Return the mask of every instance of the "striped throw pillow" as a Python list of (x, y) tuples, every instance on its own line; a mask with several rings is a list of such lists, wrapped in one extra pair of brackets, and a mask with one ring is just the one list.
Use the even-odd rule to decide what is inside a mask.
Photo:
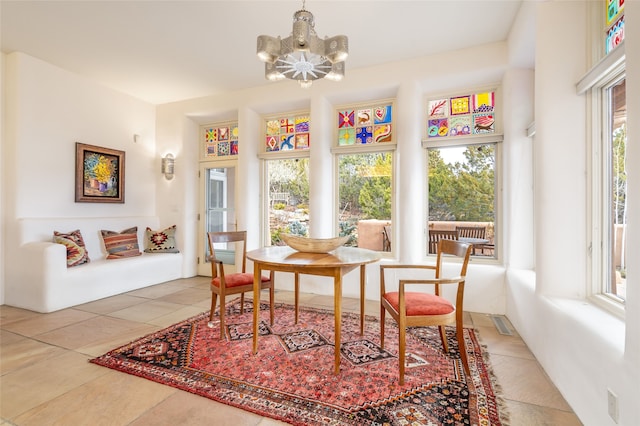
[(105, 247), (108, 254), (106, 259), (115, 259), (138, 256), (142, 254), (139, 249), (137, 234), (137, 226), (124, 230), (119, 233), (117, 232), (105, 230), (101, 230), (101, 232)]

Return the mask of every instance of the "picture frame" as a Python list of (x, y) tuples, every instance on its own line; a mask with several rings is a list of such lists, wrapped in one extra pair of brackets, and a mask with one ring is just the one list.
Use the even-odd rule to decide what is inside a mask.
[(76, 165), (75, 188), (75, 202), (101, 203), (124, 203), (125, 175), (125, 151), (84, 144), (76, 141)]

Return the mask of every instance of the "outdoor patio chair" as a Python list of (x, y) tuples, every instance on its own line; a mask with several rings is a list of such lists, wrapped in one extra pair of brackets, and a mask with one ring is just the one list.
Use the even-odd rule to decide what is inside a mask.
[[(233, 232), (207, 232), (210, 255), (208, 259), (212, 268), (212, 278), (210, 287), (212, 294), (210, 313), (208, 326), (212, 328), (217, 298), (220, 297), (220, 307), (219, 311), (220, 325), (220, 338), (224, 340), (226, 335), (225, 324), (225, 304), (227, 295), (241, 294), (241, 314), (244, 313), (244, 292), (253, 292), (254, 273), (246, 273), (246, 231), (237, 231)], [(240, 269), (233, 273), (225, 273), (224, 264), (220, 257), (220, 248), (217, 257), (215, 244), (225, 243), (234, 247), (224, 250), (234, 250), (242, 252), (242, 261)], [(272, 270), (268, 277), (262, 276), (261, 290), (269, 288), (270, 316), (270, 324), (274, 324), (274, 273)]]
[(441, 239), (458, 240), (458, 234), (456, 230), (449, 230), (429, 229), (429, 253), (433, 254), (437, 253), (438, 244)]
[[(470, 373), (463, 333), (463, 305), (465, 277), (471, 252), (471, 245), (456, 241), (445, 239), (441, 239), (438, 244), (436, 265), (410, 265), (388, 264), (380, 265), (380, 310), (381, 348), (384, 348), (385, 324), (385, 313), (388, 312), (398, 325), (399, 333), (399, 384), (404, 385), (406, 340), (407, 327), (425, 326), (438, 326), (444, 352), (448, 355), (448, 346), (445, 326), (455, 324), (458, 347), (464, 370), (469, 377)], [(398, 278), (397, 290), (391, 288), (387, 289), (384, 272), (388, 269), (395, 269), (397, 275), (401, 275), (400, 268), (413, 273), (411, 279)], [(455, 263), (459, 268), (459, 275), (446, 278), (443, 274), (443, 265), (445, 259), (459, 261)], [(457, 289), (455, 305), (441, 296), (441, 285), (456, 285)], [(411, 291), (407, 291), (407, 287), (426, 286), (431, 286), (433, 293)], [(428, 275), (434, 278), (412, 278), (427, 270), (434, 270)]]

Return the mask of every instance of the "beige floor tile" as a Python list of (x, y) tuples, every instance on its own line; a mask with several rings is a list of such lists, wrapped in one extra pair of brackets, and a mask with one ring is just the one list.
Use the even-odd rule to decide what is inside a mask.
[[(96, 366), (104, 370), (105, 374), (53, 399), (41, 404), (16, 418), (15, 422), (21, 426), (60, 425), (77, 425), (90, 424), (94, 426), (103, 425), (107, 426), (128, 425), (150, 408), (155, 406), (177, 391), (176, 389), (166, 386), (138, 377)], [(181, 407), (176, 407), (179, 414)], [(86, 423), (89, 418), (91, 423)]]
[(97, 316), (95, 314), (77, 310), (71, 308), (62, 310), (45, 315), (37, 316), (13, 322), (3, 326), (3, 329), (19, 334), (31, 337), (72, 324), (78, 323)]
[(115, 338), (130, 331), (135, 330), (141, 327), (140, 323), (112, 317), (108, 316), (99, 316), (85, 321), (45, 333), (41, 334), (37, 336), (38, 340), (69, 349), (76, 349), (89, 346), (103, 341), (109, 338)]
[(540, 426), (578, 426), (583, 425), (574, 413), (556, 409), (523, 403), (515, 401), (506, 401), (507, 408), (510, 414), (511, 421), (508, 423), (512, 426), (529, 426), (533, 425)]
[(183, 305), (160, 300), (149, 300), (142, 304), (133, 306), (117, 311), (112, 312), (108, 315), (112, 317), (124, 319), (129, 321), (140, 322), (144, 323), (169, 314), (184, 307)]
[(160, 404), (152, 408), (129, 426), (171, 426), (175, 425), (186, 426), (214, 425), (219, 426), (252, 426), (260, 424), (262, 417), (227, 405), (221, 404), (203, 397), (185, 392), (179, 391), (166, 399)]
[(536, 360), (518, 358), (511, 356), (500, 355), (492, 353), (490, 357), (493, 369), (502, 390), (502, 394), (505, 399), (567, 411), (571, 410), (562, 396), (552, 383)]
[(5, 305), (0, 305), (0, 326), (4, 329), (8, 325), (14, 322), (21, 321), (38, 317), (45, 315), (43, 314), (24, 309), (9, 306)]
[(493, 324), (487, 327), (483, 326), (476, 326), (480, 340), (480, 343), (488, 346), (488, 352), (492, 354), (503, 355), (532, 360), (535, 360), (534, 356), (521, 338), (516, 335), (510, 336), (500, 334)]
[(210, 290), (207, 288), (187, 288), (167, 295), (159, 298), (157, 300), (171, 303), (175, 303), (185, 305), (189, 305), (200, 302), (206, 300), (210, 300), (211, 294)]
[(8, 341), (2, 340), (0, 347), (0, 370), (2, 374), (20, 369), (34, 364), (42, 360), (59, 355), (64, 352), (64, 349), (31, 339), (23, 338), (19, 340), (12, 339)]
[(198, 307), (192, 306), (186, 306), (177, 310), (166, 315), (161, 316), (148, 321), (148, 323), (162, 327), (167, 327), (184, 320), (209, 310)]
[(0, 329), (0, 345), (4, 345), (13, 343), (28, 339), (27, 337), (5, 330)]
[(89, 381), (106, 374), (108, 370), (89, 363), (87, 356), (68, 351), (57, 356), (48, 358), (29, 366), (3, 375), (0, 390), (0, 399), (2, 403), (0, 416), (5, 419), (12, 420), (19, 415), (39, 405), (66, 393)]
[(125, 294), (132, 296), (145, 298), (150, 299), (155, 299), (161, 297), (183, 290), (188, 287), (177, 281), (171, 281), (169, 282), (160, 284), (139, 289), (131, 291)]
[(106, 314), (140, 304), (148, 301), (148, 299), (127, 294), (118, 295), (73, 307), (76, 309), (99, 314)]
[(84, 346), (76, 348), (75, 351), (92, 357), (96, 357), (104, 354), (112, 350), (129, 343), (139, 338), (160, 330), (165, 327), (148, 324), (136, 324), (135, 328), (130, 329), (121, 333), (114, 335), (107, 335)]

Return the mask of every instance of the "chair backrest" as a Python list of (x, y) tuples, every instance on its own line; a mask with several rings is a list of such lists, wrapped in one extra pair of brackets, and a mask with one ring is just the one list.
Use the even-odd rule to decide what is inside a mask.
[(214, 279), (217, 275), (217, 269), (213, 261), (217, 260), (215, 247), (214, 244), (221, 243), (232, 243), (235, 247), (236, 253), (239, 249), (242, 254), (242, 267), (240, 272), (244, 273), (246, 270), (246, 231), (232, 231), (230, 232), (208, 232), (207, 235), (209, 248), (210, 258), (212, 261), (212, 271)]
[(486, 227), (482, 226), (457, 226), (456, 229), (458, 233), (459, 237), (475, 238), (479, 238), (484, 239), (486, 232)]
[(441, 278), (443, 261), (446, 259), (457, 258), (462, 259), (459, 275), (462, 276), (466, 276), (467, 269), (471, 253), (473, 248), (471, 244), (464, 243), (459, 241), (446, 239), (441, 239), (438, 244), (436, 267), (436, 278)]
[(451, 240), (458, 240), (458, 232), (455, 230), (445, 230), (429, 229), (429, 253), (437, 253), (438, 249), (438, 245), (439, 241), (444, 239)]

